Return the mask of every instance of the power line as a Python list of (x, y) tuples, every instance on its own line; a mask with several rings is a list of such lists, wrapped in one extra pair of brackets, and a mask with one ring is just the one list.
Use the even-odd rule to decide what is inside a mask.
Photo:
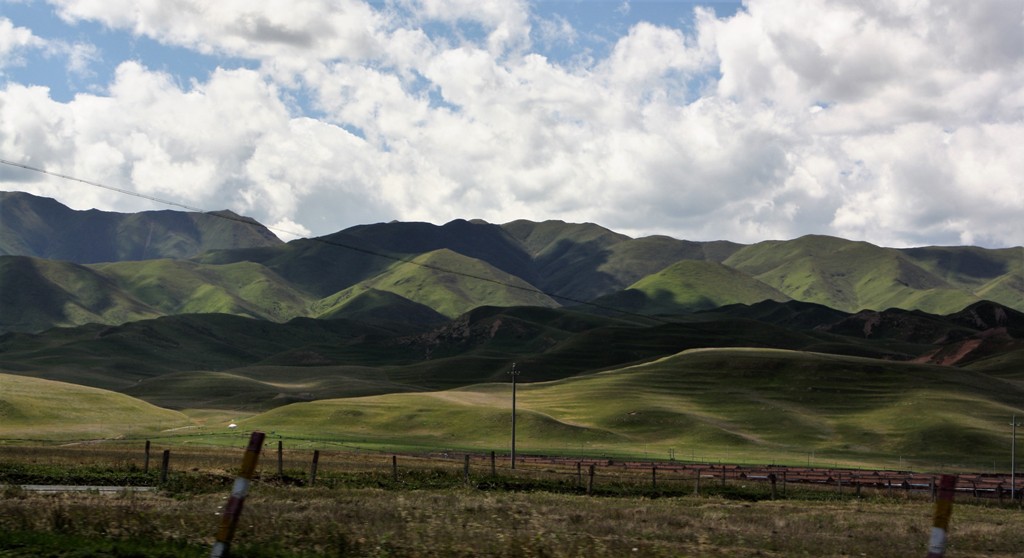
[[(618, 308), (545, 291), (532, 286), (524, 286), (428, 263), (416, 261), (411, 258), (393, 255), (321, 237), (315, 237), (307, 240), (390, 260), (397, 262), (410, 264), (441, 273), (454, 275), (498, 285), (503, 287), (541, 295), (575, 304), (582, 305), (627, 316), (668, 324), (676, 323), (656, 316), (633, 312)], [(142, 193), (68, 175), (21, 163), (0, 159), (2, 164), (99, 188), (194, 212), (241, 223), (251, 226), (259, 226), (269, 230), (303, 239), (301, 234), (275, 227), (267, 226), (247, 218), (204, 209)]]

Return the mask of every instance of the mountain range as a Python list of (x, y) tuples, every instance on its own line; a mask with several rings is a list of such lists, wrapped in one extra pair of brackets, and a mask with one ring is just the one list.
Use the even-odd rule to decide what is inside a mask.
[(724, 241), (698, 242), (655, 236), (634, 239), (593, 224), (517, 221), (499, 225), (459, 219), (443, 225), (398, 222), (356, 226), (331, 235), (283, 243), (262, 225), (229, 212), (197, 213), (158, 211), (129, 214), (71, 210), (54, 200), (16, 192), (0, 192), (0, 331), (38, 332), (50, 328), (99, 323), (113, 325), (160, 316), (217, 312), (281, 322), (300, 317), (439, 324), (480, 306), (572, 307), (609, 315), (673, 315), (762, 300), (811, 302), (846, 312), (899, 309), (949, 314), (986, 299), (1024, 312), (1024, 248), (932, 247), (896, 249), (820, 235), (746, 245)]

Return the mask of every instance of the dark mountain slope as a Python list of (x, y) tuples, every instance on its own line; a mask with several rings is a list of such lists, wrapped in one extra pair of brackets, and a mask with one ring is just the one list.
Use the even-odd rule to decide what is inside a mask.
[(387, 253), (409, 256), (445, 249), (485, 262), (504, 272), (514, 275), (530, 283), (536, 283), (537, 278), (531, 257), (515, 239), (499, 226), (477, 221), (455, 220), (441, 226), (417, 222), (398, 222), (356, 226), (341, 231), (344, 235), (370, 242)]
[(19, 192), (0, 192), (0, 255), (19, 255), (86, 263), (165, 258), (188, 258), (208, 250), (278, 245), (282, 242), (261, 224), (228, 211), (209, 213), (189, 213), (177, 211), (150, 211), (132, 214), (125, 214), (93, 210), (75, 211), (54, 200)]
[(155, 317), (160, 313), (119, 288), (111, 279), (92, 269), (68, 262), (16, 256), (0, 256), (0, 331), (38, 331), (55, 326), (71, 326), (92, 322), (118, 323)]
[(721, 261), (742, 245), (726, 242), (701, 243), (679, 240), (664, 236), (654, 236), (634, 239), (591, 223), (577, 224), (555, 221), (535, 222), (519, 220), (501, 225), (511, 236), (519, 241), (534, 260), (539, 278), (538, 286), (548, 292), (578, 300), (588, 300), (624, 289), (631, 284), (680, 260), (702, 260)]

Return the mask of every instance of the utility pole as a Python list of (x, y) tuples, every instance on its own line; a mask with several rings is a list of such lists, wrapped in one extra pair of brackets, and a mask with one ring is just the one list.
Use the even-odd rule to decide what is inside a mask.
[(514, 362), (511, 369), (508, 373), (512, 378), (512, 413), (511, 436), (511, 468), (515, 470), (516, 464), (516, 378), (520, 373)]
[(1016, 502), (1015, 468), (1015, 456), (1016, 434), (1016, 427), (1019, 425), (1016, 419), (1016, 415), (1013, 414), (1011, 424), (1012, 428), (1011, 449), (1011, 501)]

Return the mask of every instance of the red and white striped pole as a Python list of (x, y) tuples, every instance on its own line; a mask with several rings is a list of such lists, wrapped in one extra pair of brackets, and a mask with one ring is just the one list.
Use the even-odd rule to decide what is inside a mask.
[(927, 558), (943, 558), (945, 551), (949, 521), (951, 513), (957, 477), (953, 475), (943, 475), (940, 480), (933, 521), (933, 526), (929, 542)]
[(222, 514), (221, 522), (211, 554), (211, 558), (222, 558), (228, 556), (228, 552), (250, 485), (265, 436), (263, 432), (256, 431), (251, 434), (249, 444), (244, 455), (240, 474), (236, 479), (229, 499)]

